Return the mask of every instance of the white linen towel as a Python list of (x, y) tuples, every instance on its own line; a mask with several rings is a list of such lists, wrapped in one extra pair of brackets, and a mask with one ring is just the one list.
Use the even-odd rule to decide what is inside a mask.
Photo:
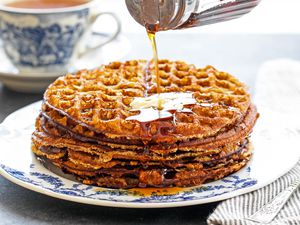
[[(261, 107), (267, 107), (284, 114), (292, 121), (291, 125), (299, 134), (299, 142), (300, 140), (300, 62), (286, 59), (280, 59), (267, 62), (263, 65), (259, 72), (257, 79), (255, 91), (255, 102)], [(210, 225), (258, 225), (258, 223), (244, 219), (251, 215), (259, 209), (287, 187), (294, 181), (300, 178), (300, 160), (297, 165), (288, 173), (269, 185), (256, 191), (232, 198), (224, 201), (219, 204), (212, 214), (208, 217), (207, 222)], [(269, 225), (300, 225), (300, 188), (298, 188), (285, 205), (274, 220)], [(300, 144), (299, 149), (300, 152)]]

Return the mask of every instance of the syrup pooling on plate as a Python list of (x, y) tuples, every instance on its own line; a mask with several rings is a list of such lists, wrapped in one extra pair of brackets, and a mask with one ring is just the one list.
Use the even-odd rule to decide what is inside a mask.
[(145, 196), (147, 197), (155, 195), (156, 196), (171, 196), (179, 194), (184, 191), (187, 191), (191, 189), (189, 188), (183, 188), (174, 187), (170, 188), (133, 188), (128, 190), (128, 193), (140, 196)]
[[(140, 113), (134, 116), (130, 116), (125, 120), (136, 120), (142, 123), (160, 120), (170, 120), (174, 121), (174, 114), (177, 112), (193, 113), (191, 109), (187, 106), (192, 106), (197, 103), (196, 99), (193, 97), (193, 93), (189, 92), (171, 92), (167, 93), (155, 94), (148, 97), (137, 97), (131, 102), (130, 106), (132, 107), (132, 111), (139, 111)], [(161, 105), (159, 110), (158, 105)]]

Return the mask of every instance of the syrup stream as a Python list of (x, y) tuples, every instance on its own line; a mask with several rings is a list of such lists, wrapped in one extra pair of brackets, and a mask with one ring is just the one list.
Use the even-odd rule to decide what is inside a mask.
[(147, 33), (149, 38), (151, 42), (153, 54), (153, 58), (155, 69), (156, 82), (157, 86), (158, 102), (157, 108), (158, 110), (162, 110), (162, 106), (160, 97), (161, 89), (159, 73), (158, 64), (158, 59), (157, 48), (155, 36), (155, 32), (150, 32), (152, 31), (147, 30)]

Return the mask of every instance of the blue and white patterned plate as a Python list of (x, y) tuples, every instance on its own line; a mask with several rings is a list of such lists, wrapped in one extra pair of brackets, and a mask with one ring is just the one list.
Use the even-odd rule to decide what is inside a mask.
[(82, 203), (106, 206), (136, 208), (148, 208), (173, 207), (200, 204), (222, 200), (258, 189), (270, 183), (291, 169), (296, 163), (299, 157), (299, 151), (295, 148), (297, 139), (296, 131), (284, 128), (289, 124), (277, 123), (273, 121), (285, 121), (280, 119), (280, 115), (270, 111), (260, 109), (261, 115), (252, 137), (253, 144), (255, 149), (254, 156), (251, 161), (244, 169), (221, 180), (213, 182), (200, 186), (192, 188), (174, 189), (148, 189), (147, 192), (138, 189), (128, 190), (118, 190), (95, 187), (86, 185), (61, 177), (45, 168), (32, 154), (30, 148), (31, 140), (31, 134), (34, 129), (34, 122), (42, 103), (38, 102), (27, 106), (11, 114), (0, 126), (0, 174), (11, 181), (19, 185), (34, 191), (58, 198)]

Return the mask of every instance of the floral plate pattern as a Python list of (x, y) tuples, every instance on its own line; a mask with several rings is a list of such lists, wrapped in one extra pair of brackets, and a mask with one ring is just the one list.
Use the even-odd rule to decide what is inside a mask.
[[(286, 128), (288, 124), (274, 124), (273, 115), (277, 120), (280, 115), (267, 110), (261, 111), (261, 117), (251, 138), (254, 146), (254, 156), (247, 166), (238, 172), (224, 178), (218, 181), (211, 182), (198, 187), (175, 189), (149, 189), (146, 191), (139, 189), (121, 190), (102, 188), (86, 185), (67, 179), (56, 174), (45, 168), (34, 156), (31, 152), (30, 147), (31, 142), (30, 136), (34, 129), (34, 123), (35, 119), (38, 114), (41, 102), (37, 102), (23, 108), (10, 115), (0, 126), (0, 174), (15, 183), (28, 189), (61, 199), (83, 203), (97, 205), (118, 207), (137, 208), (152, 208), (173, 207), (200, 204), (222, 200), (255, 190), (268, 184), (284, 174), (294, 166), (298, 160), (300, 154), (295, 148), (298, 135), (296, 131)], [(268, 118), (263, 116), (268, 114)]]

